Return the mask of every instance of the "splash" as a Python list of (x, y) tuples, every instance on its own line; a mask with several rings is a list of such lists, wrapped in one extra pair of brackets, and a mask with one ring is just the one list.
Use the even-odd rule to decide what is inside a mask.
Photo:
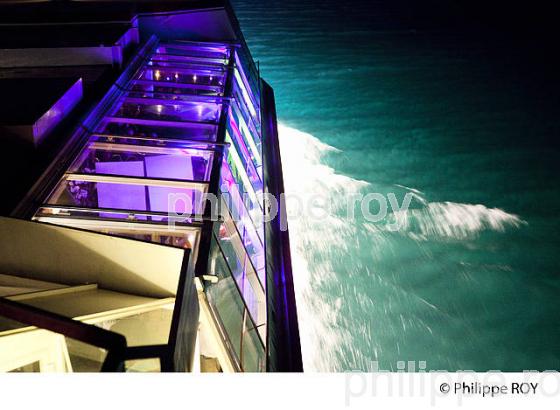
[[(348, 208), (332, 209), (320, 219), (311, 214), (312, 208), (301, 212), (288, 212), (294, 280), (304, 366), (306, 370), (335, 371), (366, 367), (367, 359), (384, 350), (363, 320), (362, 310), (369, 311), (375, 308), (387, 315), (386, 306), (374, 307), (369, 295), (356, 288), (347, 288), (353, 283), (348, 276), (356, 275), (368, 281), (375, 280), (388, 288), (379, 292), (394, 291), (388, 283), (383, 282), (384, 272), (376, 271), (386, 264), (385, 259), (399, 260), (399, 251), (403, 237), (419, 247), (422, 241), (466, 240), (475, 237), (485, 230), (500, 232), (526, 224), (520, 217), (497, 208), (489, 208), (481, 204), (469, 204), (449, 202), (430, 202), (422, 191), (402, 185), (395, 185), (381, 188), (386, 192), (411, 193), (415, 201), (409, 209), (391, 214), (382, 223), (371, 223), (358, 216), (351, 221), (345, 212)], [(339, 150), (320, 141), (315, 136), (279, 123), (279, 134), (286, 194), (299, 197), (304, 203), (312, 195), (319, 195), (331, 203), (342, 203), (344, 198), (357, 193), (368, 193), (379, 188), (367, 182), (344, 176), (325, 164), (329, 156), (341, 154)], [(363, 331), (369, 343), (363, 350), (356, 348), (356, 332)], [(393, 224), (398, 217), (400, 228), (396, 233), (386, 228)], [(365, 249), (370, 260), (361, 260), (359, 250)], [(339, 357), (342, 347), (350, 357)], [(344, 298), (345, 290), (351, 295), (351, 301)], [(348, 307), (354, 301), (356, 306)]]
[(516, 228), (526, 224), (520, 217), (498, 208), (489, 208), (481, 204), (468, 204), (449, 202), (434, 202), (421, 209), (408, 210), (404, 214), (399, 216), (403, 222), (402, 230), (417, 234), (419, 238), (424, 239), (436, 237), (442, 238), (463, 239), (475, 238), (481, 231), (488, 230), (503, 232), (508, 228)]
[[(335, 323), (342, 301), (338, 300), (333, 303), (325, 297), (321, 297), (317, 292), (322, 283), (336, 281), (336, 274), (332, 262), (335, 253), (349, 254), (357, 228), (349, 223), (341, 216), (330, 214), (319, 220), (306, 213), (296, 213), (288, 212), (288, 221), (290, 230), (291, 248), (302, 351), (305, 370), (331, 371), (335, 365), (331, 355), (326, 352), (335, 350), (343, 343), (352, 343), (351, 335), (341, 329), (334, 329), (332, 324)], [(312, 194), (331, 200), (354, 193), (367, 186), (367, 182), (357, 180), (336, 173), (334, 169), (322, 163), (324, 156), (339, 152), (336, 148), (323, 143), (312, 135), (279, 123), (280, 147), (283, 165), (284, 181), (286, 193), (300, 198), (304, 201)], [(315, 257), (316, 253), (323, 255), (320, 259)]]
[(462, 240), (475, 238), (483, 231), (487, 230), (499, 232), (503, 232), (509, 228), (518, 228), (523, 225), (527, 225), (526, 221), (522, 220), (518, 215), (511, 214), (499, 208), (489, 208), (482, 204), (472, 204), (449, 202), (429, 202), (421, 191), (401, 185), (395, 185), (410, 192), (420, 205), (419, 208), (403, 210), (389, 216), (387, 224), (399, 220), (400, 231), (405, 233), (410, 237), (417, 240), (426, 240), (433, 238)]

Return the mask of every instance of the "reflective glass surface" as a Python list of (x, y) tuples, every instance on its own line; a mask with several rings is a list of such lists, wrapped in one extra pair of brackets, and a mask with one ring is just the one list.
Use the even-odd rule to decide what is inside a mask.
[[(265, 371), (266, 292), (264, 235), (262, 193), (262, 150), (259, 77), (254, 62), (238, 47), (227, 44), (176, 42), (158, 45), (126, 83), (115, 100), (100, 116), (80, 151), (35, 216), (36, 220), (190, 249), (197, 253), (203, 222), (193, 217), (203, 213), (202, 194), (211, 189), (222, 196), (224, 212), (205, 234), (212, 236), (210, 255), (193, 255), (209, 259), (209, 274), (218, 277), (217, 283), (207, 283), (205, 290), (213, 313), (244, 371)], [(129, 371), (158, 368), (159, 363), (153, 361), (128, 361), (125, 366)], [(144, 319), (131, 317), (106, 326), (125, 335), (128, 321)], [(191, 216), (170, 228), (174, 214)], [(222, 164), (214, 161), (223, 148)], [(141, 334), (137, 335), (139, 346), (144, 344)], [(166, 343), (163, 339), (148, 342)]]
[(69, 169), (73, 173), (119, 175), (132, 175), (153, 178), (166, 178), (193, 181), (209, 181), (210, 171), (213, 155), (212, 151), (193, 148), (174, 148), (103, 143), (99, 142), (91, 142)]
[[(202, 210), (203, 195), (206, 189), (204, 184), (192, 184), (194, 188), (180, 188), (171, 183), (161, 182), (159, 186), (153, 186), (141, 183), (141, 179), (135, 180), (135, 183), (126, 183), (107, 180), (103, 182), (91, 181), (80, 179), (72, 179), (68, 177), (59, 183), (54, 193), (48, 200), (48, 204), (89, 208), (98, 208), (144, 211), (166, 212), (180, 215), (185, 214), (200, 214)], [(129, 167), (131, 176), (136, 171), (141, 168), (141, 164), (134, 164)]]

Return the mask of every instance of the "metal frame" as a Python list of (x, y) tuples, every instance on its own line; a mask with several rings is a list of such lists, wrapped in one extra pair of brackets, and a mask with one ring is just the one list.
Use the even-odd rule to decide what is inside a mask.
[[(126, 209), (106, 208), (86, 208), (75, 206), (68, 206), (52, 204), (44, 204), (37, 209), (37, 213), (42, 209), (49, 208), (72, 211), (98, 213), (106, 213), (125, 214), (129, 216), (137, 215), (139, 216), (169, 218), (168, 212), (154, 211), (143, 211)], [(184, 225), (188, 227), (192, 226), (196, 227), (204, 221), (204, 216), (199, 214), (190, 214), (188, 215), (183, 215), (183, 218), (194, 221)], [(35, 217), (43, 217), (48, 215), (37, 215)], [(145, 222), (141, 220), (134, 220), (134, 222)], [(121, 219), (113, 219), (116, 221), (120, 221), (125, 222)], [(175, 223), (181, 226), (181, 222), (177, 222)], [(48, 216), (56, 216), (56, 213)], [(104, 219), (102, 220), (111, 220), (111, 218)], [(156, 222), (152, 221), (150, 223), (154, 224)], [(130, 220), (126, 221), (130, 223)]]
[[(0, 297), (0, 315), (15, 321), (42, 329), (48, 330), (96, 347), (106, 350), (107, 354), (101, 368), (101, 372), (120, 372), (125, 371), (125, 360), (158, 358), (160, 361), (161, 372), (183, 370), (183, 364), (174, 359), (174, 354), (180, 341), (177, 336), (181, 330), (181, 326), (192, 332), (198, 330), (198, 301), (194, 281), (194, 277), (189, 267), (191, 251), (186, 248), (179, 276), (178, 285), (168, 339), (168, 343), (163, 345), (151, 345), (128, 347), (125, 336), (102, 328), (15, 301)], [(190, 369), (195, 349), (194, 339), (188, 349), (191, 354), (190, 361), (187, 365)], [(187, 309), (189, 301), (193, 307), (194, 300), (197, 312), (192, 312)], [(184, 315), (190, 315), (190, 320), (185, 323)], [(192, 292), (188, 293), (189, 287), (194, 290), (194, 297)]]
[[(228, 353), (233, 362), (239, 367), (239, 370), (244, 371), (243, 366), (242, 357), (238, 357), (234, 352), (233, 344), (228, 335), (219, 314), (215, 309), (212, 303), (209, 303), (210, 310), (215, 320), (219, 325), (218, 327), (225, 343), (229, 345)], [(267, 322), (257, 325), (249, 313), (247, 316), (249, 309), (237, 282), (231, 270), (231, 267), (226, 263), (227, 270), (238, 292), (239, 296), (244, 308), (244, 323), (242, 323), (242, 332), (245, 332), (245, 325), (246, 317), (248, 317), (253, 326), (247, 330), (257, 329), (262, 326), (267, 324)], [(225, 261), (227, 261), (219, 242), (214, 233), (212, 238), (215, 243), (220, 254)], [(257, 330), (258, 339), (262, 346), (264, 355), (266, 359), (266, 346), (259, 333)], [(242, 349), (242, 345), (241, 343), (240, 349)]]
[[(185, 145), (188, 147), (190, 145), (194, 146), (193, 148), (199, 147), (204, 144), (206, 147), (197, 149), (217, 151), (229, 147), (229, 144), (202, 140), (195, 140), (173, 139), (170, 138), (160, 139), (152, 137), (140, 136), (128, 136), (116, 135), (99, 133), (95, 133), (90, 136), (96, 138), (105, 138), (109, 140), (116, 139), (135, 140), (157, 144), (163, 146), (170, 144)], [(149, 145), (138, 145), (139, 147), (146, 146), (151, 146)], [(180, 147), (171, 147), (175, 149)], [(112, 142), (106, 142), (110, 144)], [(130, 144), (132, 146), (136, 145)]]
[(222, 95), (221, 90), (221, 86), (204, 85), (200, 84), (178, 83), (170, 81), (153, 80), (139, 79), (134, 81), (134, 84), (153, 86), (160, 86), (165, 87), (182, 89), (203, 90), (214, 92), (218, 96)]
[(96, 326), (73, 320), (63, 316), (27, 305), (22, 303), (10, 300), (4, 298), (0, 298), (0, 315), (16, 321), (22, 323), (51, 331), (93, 346), (106, 350), (107, 354), (101, 368), (101, 372), (115, 372), (124, 371), (124, 363), (127, 346), (126, 338), (121, 335), (101, 328)]
[[(187, 120), (183, 121), (161, 120), (138, 118), (123, 117), (113, 116), (108, 116), (103, 119), (103, 122), (110, 123), (120, 123), (129, 124), (150, 126), (167, 127), (190, 128), (205, 128), (209, 129), (216, 128), (217, 124), (213, 122), (200, 122)], [(168, 101), (167, 104), (172, 104), (172, 101)]]
[[(208, 192), (219, 195), (220, 173), (228, 145), (225, 140), (229, 110), (234, 109), (239, 120), (244, 122), (248, 132), (260, 141), (252, 141), (259, 147), (266, 140), (268, 146), (262, 154), (262, 176), (254, 163), (255, 169), (270, 194), (277, 194), (283, 191), (281, 176), (271, 174), (280, 172), (280, 162), (277, 144), (276, 120), (272, 90), (259, 79), (259, 69), (252, 59), (230, 6), (226, 5), (226, 11), (233, 24), (239, 44), (219, 43), (225, 57), (221, 58), (188, 55), (189, 47), (204, 46), (212, 47), (208, 43), (184, 42), (161, 46), (154, 37), (143, 47), (102, 100), (89, 114), (45, 174), (37, 183), (27, 198), (26, 206), (46, 207), (95, 212), (100, 210), (67, 206), (45, 205), (47, 194), (52, 194), (61, 181), (74, 179), (94, 182), (129, 183), (138, 185), (159, 184), (188, 188), (201, 185), (200, 181), (189, 181), (174, 179), (144, 178), (98, 174), (65, 173), (63, 168), (68, 166), (70, 160), (74, 160), (88, 142), (98, 138), (106, 138), (109, 145), (114, 140), (131, 140), (153, 144), (205, 145), (214, 149), (209, 181), (203, 183)], [(266, 350), (267, 370), (301, 369), (301, 354), (295, 309), (287, 233), (279, 233), (274, 222), (266, 227), (263, 239), (257, 226), (257, 234), (264, 243), (267, 276), (266, 291), (268, 317), (275, 317), (275, 323), (267, 324)], [(111, 116), (121, 103), (128, 99), (142, 104), (157, 101), (163, 104), (179, 104), (183, 101), (195, 101), (222, 104), (218, 123), (206, 122), (164, 121)], [(112, 123), (124, 122), (157, 127), (208, 127), (215, 136), (215, 141), (161, 137), (157, 138), (142, 136), (115, 136), (94, 132), (100, 124)], [(161, 67), (162, 70), (205, 70), (225, 75), (224, 86), (216, 86), (136, 79), (150, 61), (171, 65)], [(195, 275), (202, 276), (207, 274), (209, 249), (213, 238), (212, 203), (208, 200), (203, 206), (199, 240), (200, 257), (196, 258)], [(121, 210), (117, 213), (130, 213), (134, 215), (154, 215), (154, 212)], [(159, 355), (163, 367), (168, 368), (172, 362), (169, 356)], [(163, 90), (134, 90), (135, 86), (152, 86)], [(28, 210), (20, 206), (14, 215), (23, 216)], [(158, 95), (182, 98), (187, 100), (158, 98)], [(53, 184), (44, 182), (49, 178), (51, 183), (55, 175), (59, 175)], [(40, 198), (42, 202), (34, 203), (29, 199)], [(135, 349), (137, 355), (146, 350)], [(240, 130), (240, 135), (245, 143), (244, 133)], [(153, 351), (161, 351), (161, 347), (154, 347)], [(181, 47), (187, 52), (181, 56)], [(271, 341), (277, 350), (271, 350)], [(155, 97), (142, 97), (144, 93)], [(237, 92), (233, 95), (235, 81)]]

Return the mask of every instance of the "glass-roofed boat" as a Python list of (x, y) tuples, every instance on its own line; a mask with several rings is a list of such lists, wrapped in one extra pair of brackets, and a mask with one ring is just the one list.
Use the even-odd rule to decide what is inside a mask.
[[(60, 86), (60, 99), (45, 104), (44, 112), (26, 120), (32, 130), (44, 129), (43, 133), (25, 134), (12, 127), (13, 139), (26, 146), (24, 153), (40, 157), (28, 188), (20, 197), (8, 216), (0, 217), (0, 371), (189, 371), (193, 372), (250, 371), (302, 371), (302, 363), (287, 230), (280, 223), (285, 211), (272, 216), (269, 198), (280, 198), (283, 188), (273, 91), (261, 76), (244, 40), (232, 8), (227, 1), (115, 2), (74, 2), (18, 3), (2, 5), (2, 19), (12, 21), (5, 30), (22, 33), (0, 58), (1, 67), (15, 88), (31, 77), (44, 83), (63, 77), (73, 79)], [(36, 86), (38, 100), (44, 99), (41, 82)], [(47, 126), (44, 118), (58, 120)]]

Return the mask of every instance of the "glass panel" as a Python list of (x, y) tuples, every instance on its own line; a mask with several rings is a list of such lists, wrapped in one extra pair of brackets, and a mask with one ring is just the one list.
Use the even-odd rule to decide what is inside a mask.
[(251, 224), (256, 231), (263, 243), (264, 235), (264, 226), (262, 222), (263, 215), (259, 207), (255, 207), (252, 203), (250, 197), (243, 191), (243, 187), (237, 182), (232, 173), (229, 165), (225, 161), (222, 166), (221, 183), (222, 198), (226, 201), (227, 207), (236, 223), (244, 229), (240, 228), (240, 232), (245, 229), (250, 230), (250, 227), (244, 227)]
[(213, 237), (210, 252), (210, 274), (218, 276), (217, 283), (208, 283), (206, 289), (209, 302), (228, 338), (243, 370), (248, 371), (265, 371), (265, 352), (264, 345), (255, 331), (254, 325), (242, 301), (237, 287), (231, 275), (225, 259)]
[(165, 94), (176, 95), (182, 95), (207, 96), (212, 97), (219, 96), (223, 96), (223, 90), (219, 87), (193, 87), (183, 84), (174, 84), (170, 82), (142, 81), (135, 81), (130, 89), (131, 92), (138, 93), (143, 93), (147, 96), (152, 95), (158, 97)]
[(100, 372), (108, 351), (71, 338), (58, 333), (26, 325), (0, 315), (0, 372)]
[(246, 124), (250, 125), (254, 130), (260, 130), (260, 123), (254, 112), (250, 110), (249, 106), (247, 104), (247, 99), (243, 97), (241, 90), (237, 82), (234, 82), (232, 89), (232, 94), (239, 108), (239, 110), (244, 119)]
[(161, 83), (170, 83), (210, 88), (218, 91), (222, 91), (225, 80), (225, 74), (208, 70), (182, 70), (162, 67), (160, 68), (149, 66), (142, 71), (137, 78), (137, 80), (143, 80)]
[(107, 134), (93, 134), (88, 141), (91, 143), (96, 142), (114, 144), (123, 144), (136, 147), (154, 147), (167, 148), (190, 149), (213, 151), (220, 149), (218, 145), (210, 141), (196, 141), (176, 139), (160, 139), (148, 137), (132, 136), (123, 136)]
[(256, 226), (260, 225), (257, 221), (262, 220), (263, 211), (261, 203), (262, 197), (257, 196), (257, 193), (253, 187), (239, 156), (235, 149), (228, 149), (226, 158), (229, 171), (222, 176), (222, 182), (239, 191), (239, 196), (242, 198), (244, 203)]
[(120, 144), (114, 144), (98, 142), (92, 142), (87, 147), (68, 170), (73, 173), (146, 176), (152, 178), (165, 178), (195, 181), (208, 181), (210, 173), (213, 155), (212, 151), (189, 148), (175, 148), (139, 146)]
[[(263, 236), (264, 232), (256, 227), (262, 228), (263, 224), (254, 224), (238, 192), (236, 185), (221, 184), (223, 192), (221, 196), (222, 204), (222, 209), (229, 210), (231, 217), (235, 222), (238, 231), (241, 235), (244, 246), (258, 274), (261, 284), (265, 285), (265, 261), (263, 241)], [(223, 176), (227, 177), (229, 175), (229, 169), (226, 164), (223, 168)]]
[[(181, 102), (183, 101), (195, 103), (210, 104), (220, 104), (220, 109), (223, 97), (207, 95), (199, 95), (199, 92), (193, 93), (181, 88), (172, 88), (170, 92), (168, 87), (156, 87), (144, 84), (137, 84), (132, 86), (127, 95), (129, 100), (148, 100), (152, 99), (158, 101), (164, 104), (171, 102)], [(168, 90), (163, 92), (162, 89)]]
[[(262, 372), (266, 371), (266, 359), (264, 350), (256, 328), (246, 328), (243, 335), (242, 365), (245, 372)], [(250, 327), (253, 324), (249, 324)]]
[(235, 83), (237, 87), (238, 93), (243, 99), (245, 105), (249, 111), (249, 113), (254, 119), (258, 123), (260, 123), (260, 117), (258, 111), (258, 107), (255, 103), (253, 94), (245, 85), (241, 78), (239, 70), (235, 69), (234, 72)]
[(259, 280), (239, 234), (232, 220), (226, 215), (222, 224), (215, 224), (215, 234), (222, 252), (241, 293), (247, 307), (254, 322), (258, 325), (266, 322), (266, 304), (264, 290)]
[(152, 58), (148, 64), (149, 67), (154, 69), (171, 70), (175, 71), (179, 73), (192, 74), (199, 72), (210, 74), (218, 78), (218, 77), (222, 78), (222, 83), (226, 82), (224, 79), (226, 71), (225, 66), (213, 64), (210, 65), (201, 63), (198, 61), (193, 61), (182, 58), (174, 58), (170, 56), (162, 55), (157, 55)]
[(146, 68), (156, 70), (161, 70), (162, 75), (167, 72), (190, 75), (197, 74), (211, 75), (216, 78), (220, 78), (223, 80), (227, 71), (225, 66), (221, 66), (213, 64), (209, 65), (201, 65), (200, 62), (181, 59), (183, 60), (174, 61), (166, 56), (160, 55), (155, 55), (147, 64)]
[(66, 341), (68, 348), (68, 352), (73, 372), (99, 372), (106, 357), (107, 352), (103, 349), (66, 337)]
[(254, 100), (258, 108), (260, 105), (260, 79), (258, 70), (251, 58), (250, 54), (241, 50), (235, 50), (235, 61), (236, 67), (245, 86), (254, 96)]
[(217, 126), (209, 124), (177, 123), (138, 120), (133, 121), (123, 118), (114, 118), (106, 121), (101, 125), (98, 131), (99, 133), (123, 136), (135, 136), (157, 138), (185, 139), (215, 141), (216, 139)]
[(226, 61), (229, 55), (229, 51), (226, 45), (217, 45), (213, 46), (182, 43), (184, 44), (168, 44), (160, 46), (156, 49), (156, 53), (161, 54), (168, 54), (180, 56), (196, 57), (214, 60)]
[(178, 101), (173, 104), (170, 100), (160, 99), (154, 99), (151, 101), (145, 98), (127, 98), (121, 106), (113, 116), (127, 118), (140, 118), (171, 121), (202, 122), (218, 122), (221, 109), (221, 104), (190, 101)]
[[(74, 180), (62, 179), (47, 203), (55, 205), (72, 206), (87, 208), (94, 208), (121, 209), (143, 211), (168, 212), (179, 215), (186, 214), (202, 214), (203, 196), (206, 190), (206, 185), (200, 184), (193, 184), (197, 188), (178, 188), (172, 184), (164, 182), (159, 186), (154, 186), (135, 184), (127, 184), (120, 182), (109, 181), (105, 182), (93, 182), (81, 180)], [(142, 165), (131, 163), (129, 166), (132, 172), (140, 169)]]
[[(78, 228), (98, 232), (115, 236), (123, 237), (172, 246), (180, 248), (195, 249), (198, 243), (200, 232), (200, 228), (191, 228), (183, 227), (180, 229), (165, 225), (168, 222), (163, 222), (157, 225), (147, 221), (149, 219), (153, 220), (161, 217), (148, 217), (144, 216), (146, 223), (134, 222), (130, 219), (123, 218), (126, 222), (89, 219), (75, 219), (70, 216), (75, 215), (81, 216), (78, 212), (74, 211), (70, 212), (63, 210), (57, 209), (58, 213), (49, 215), (49, 208), (43, 208), (33, 219), (37, 221)], [(108, 213), (97, 212), (101, 217)], [(98, 215), (93, 214), (88, 217), (93, 218)], [(55, 209), (50, 209), (51, 213)], [(67, 213), (68, 217), (63, 216)]]
[(234, 128), (236, 133), (241, 135), (249, 148), (250, 156), (256, 167), (262, 167), (262, 155), (261, 140), (260, 136), (253, 128), (249, 129), (244, 119), (240, 114), (237, 102), (231, 106), (229, 122), (230, 126)]
[(197, 58), (193, 58), (186, 56), (167, 54), (155, 54), (150, 60), (148, 64), (152, 66), (164, 64), (170, 66), (175, 66), (193, 68), (218, 70), (222, 70), (228, 65), (228, 60), (218, 59)]
[[(238, 75), (235, 80), (233, 87), (233, 93), (234, 97), (238, 100), (246, 118), (247, 122), (252, 121), (256, 123), (260, 129), (260, 117), (258, 112), (245, 87), (240, 83)], [(233, 72), (237, 75), (237, 70)]]
[(222, 326), (237, 357), (241, 356), (241, 337), (243, 330), (243, 321), (245, 308), (235, 283), (229, 272), (227, 264), (213, 237), (210, 252), (209, 274), (214, 275), (218, 277), (218, 283), (208, 284), (205, 292), (212, 307), (220, 320)]
[[(236, 150), (230, 154), (234, 157), (235, 162), (239, 158), (240, 163), (236, 165), (240, 168), (245, 170), (248, 179), (255, 193), (258, 194), (262, 193), (263, 185), (254, 163), (243, 139), (236, 128), (229, 126), (226, 132), (226, 142), (230, 144), (229, 151)], [(230, 125), (233, 125), (230, 121)], [(230, 133), (231, 130), (233, 134)]]

